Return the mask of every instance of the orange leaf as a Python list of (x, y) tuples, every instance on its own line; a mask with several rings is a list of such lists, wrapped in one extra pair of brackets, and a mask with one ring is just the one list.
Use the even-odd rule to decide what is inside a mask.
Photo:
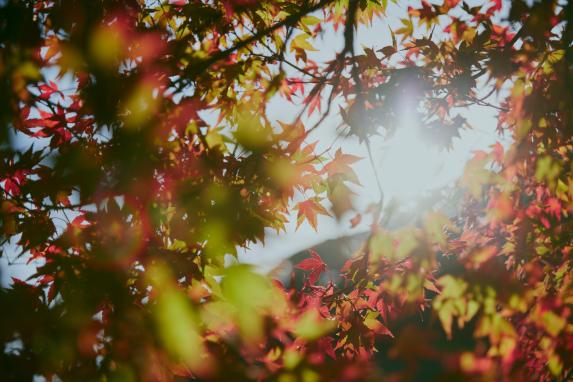
[(315, 198), (302, 202), (298, 203), (295, 208), (298, 212), (297, 217), (297, 230), (303, 222), (306, 219), (313, 229), (317, 232), (317, 215), (320, 214), (330, 216), (327, 210), (319, 203), (319, 199)]
[(347, 176), (349, 180), (356, 184), (360, 185), (357, 177), (355, 173), (351, 168), (350, 165), (362, 159), (360, 157), (348, 154), (343, 154), (340, 148), (336, 151), (334, 159), (325, 166), (322, 172), (326, 172), (329, 176), (333, 176), (337, 174), (343, 174)]

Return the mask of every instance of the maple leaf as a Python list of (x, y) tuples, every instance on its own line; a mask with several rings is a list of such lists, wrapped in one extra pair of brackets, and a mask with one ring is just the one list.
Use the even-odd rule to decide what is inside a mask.
[(76, 228), (83, 228), (90, 224), (90, 222), (89, 222), (84, 214), (80, 214), (74, 218), (70, 224), (72, 226)]
[(46, 84), (40, 85), (39, 87), (40, 93), (39, 97), (42, 99), (49, 99), (52, 94), (56, 93), (63, 97), (63, 95), (59, 90), (57, 84), (52, 81), (50, 81)]
[(376, 334), (384, 336), (394, 337), (393, 333), (383, 324), (378, 320), (376, 319), (371, 318), (367, 318), (364, 323), (366, 327)]
[(560, 201), (556, 198), (551, 198), (547, 200), (547, 205), (546, 210), (549, 214), (553, 216), (559, 221), (561, 217), (561, 213), (562, 209)]
[(331, 358), (336, 360), (336, 355), (333, 344), (334, 340), (332, 337), (324, 337), (318, 340), (318, 345), (322, 352), (323, 352)]
[(12, 277), (12, 283), (16, 285), (25, 286), (30, 286), (30, 285), (21, 279), (14, 277)]
[(387, 58), (391, 56), (397, 52), (396, 48), (392, 46), (386, 46), (382, 48), (377, 51), (380, 52), (384, 54), (384, 58)]
[(304, 95), (305, 87), (304, 81), (298, 78), (294, 77), (285, 80), (288, 87), (289, 87), (291, 94), (295, 94), (298, 92), (301, 96)]
[(48, 290), (47, 296), (48, 302), (52, 302), (56, 296), (58, 292), (58, 289), (56, 284), (55, 282), (51, 284)]
[(453, 8), (459, 4), (460, 0), (445, 0), (444, 2), (444, 6), (448, 7), (449, 9)]
[(304, 102), (309, 104), (308, 114), (306, 115), (311, 116), (316, 109), (319, 113), (321, 110), (321, 96), (317, 95), (312, 97), (307, 97)]
[(328, 179), (328, 194), (327, 194), (329, 201), (333, 204), (331, 209), (334, 213), (337, 219), (340, 219), (344, 213), (352, 209), (352, 195), (355, 195), (352, 191), (344, 182), (344, 178), (339, 175)]
[(310, 271), (309, 280), (311, 284), (314, 284), (319, 278), (322, 272), (326, 271), (326, 265), (316, 251), (310, 250), (311, 257), (303, 260), (295, 266), (295, 268), (306, 271)]
[(4, 182), (4, 188), (6, 192), (7, 193), (13, 196), (18, 196), (20, 193), (20, 188), (18, 183), (10, 178), (6, 178)]
[(297, 230), (302, 223), (306, 219), (314, 230), (317, 231), (317, 215), (319, 214), (327, 216), (331, 216), (328, 212), (320, 203), (320, 199), (316, 198), (313, 198), (303, 202), (299, 202), (295, 207), (296, 210), (298, 210), (297, 219)]
[(342, 153), (340, 147), (336, 152), (333, 160), (323, 167), (322, 173), (327, 173), (329, 177), (331, 177), (338, 174), (342, 174), (346, 176), (348, 180), (358, 185), (361, 185), (355, 173), (350, 166), (352, 164), (362, 159), (361, 157), (356, 156)]
[(490, 8), (493, 10), (498, 11), (502, 9), (503, 4), (502, 0), (492, 0), (493, 6)]

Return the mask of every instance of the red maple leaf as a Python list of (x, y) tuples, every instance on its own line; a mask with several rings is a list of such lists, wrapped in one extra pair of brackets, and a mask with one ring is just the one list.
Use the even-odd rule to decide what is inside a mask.
[(312, 95), (308, 97), (304, 100), (304, 103), (308, 103), (309, 105), (308, 112), (307, 116), (311, 116), (316, 109), (320, 114), (321, 108), (321, 99), (320, 94), (315, 94), (317, 95)]
[(16, 182), (10, 178), (6, 178), (4, 184), (4, 188), (6, 193), (13, 196), (18, 196), (20, 193), (20, 188), (17, 182)]
[(332, 337), (324, 337), (320, 339), (319, 339), (317, 343), (321, 351), (333, 359), (336, 359), (336, 355), (333, 344), (334, 340)]
[(558, 220), (560, 220), (562, 207), (560, 201), (556, 198), (549, 198), (547, 201), (546, 212), (553, 216)]
[(326, 265), (316, 251), (310, 250), (311, 257), (303, 260), (294, 267), (306, 271), (310, 271), (309, 280), (311, 284), (314, 284), (319, 278), (322, 272), (326, 271)]
[(40, 93), (39, 97), (42, 99), (49, 99), (52, 94), (57, 93), (61, 96), (63, 97), (62, 93), (58, 90), (58, 85), (52, 81), (50, 81), (46, 84), (43, 84), (39, 86)]

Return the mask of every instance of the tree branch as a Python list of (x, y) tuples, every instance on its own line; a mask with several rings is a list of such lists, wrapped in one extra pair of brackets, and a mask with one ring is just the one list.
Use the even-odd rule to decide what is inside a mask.
[(307, 15), (328, 5), (336, 0), (322, 0), (317, 3), (305, 9), (298, 13), (290, 15), (283, 20), (272, 25), (267, 28), (261, 30), (247, 38), (224, 50), (215, 53), (206, 59), (188, 67), (188, 72), (193, 76), (197, 75), (219, 61), (225, 59), (238, 50), (247, 46), (283, 27), (294, 25)]

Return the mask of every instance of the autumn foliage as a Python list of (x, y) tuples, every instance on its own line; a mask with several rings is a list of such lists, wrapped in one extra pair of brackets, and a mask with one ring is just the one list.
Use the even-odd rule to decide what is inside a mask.
[[(573, 1), (458, 1), (314, 0), (310, 1), (194, 0), (0, 0), (0, 213), (2, 256), (29, 263), (36, 271), (29, 279), (14, 279), (0, 290), (0, 380), (30, 381), (41, 376), (50, 381), (132, 381), (213, 380), (342, 381), (365, 380), (414, 381), (563, 381), (573, 379), (573, 20)], [(399, 126), (405, 98), (431, 141), (447, 150), (466, 123), (462, 111), (469, 106), (496, 109), (499, 133), (512, 137), (512, 145), (475, 153), (459, 182), (463, 200), (455, 217), (434, 211), (419, 224), (391, 231), (382, 223), (387, 212), (384, 198), (363, 212), (355, 208), (352, 189), (361, 183), (352, 166), (362, 158), (343, 150), (319, 152), (311, 134), (332, 114), (340, 117), (342, 132), (368, 146), (374, 134), (392, 134)], [(282, 233), (289, 218), (320, 231), (319, 215), (370, 223), (370, 236), (341, 269), (326, 269), (327, 253), (312, 252), (293, 271), (303, 282), (282, 283), (231, 260), (240, 248), (263, 239), (270, 229)], [(357, 47), (355, 41), (362, 27), (392, 19), (385, 46)], [(325, 30), (336, 34), (340, 48), (323, 61), (313, 59)], [(285, 122), (270, 117), (270, 104), (277, 101), (297, 105), (300, 114)], [(334, 282), (323, 276), (326, 270), (339, 274)]]

